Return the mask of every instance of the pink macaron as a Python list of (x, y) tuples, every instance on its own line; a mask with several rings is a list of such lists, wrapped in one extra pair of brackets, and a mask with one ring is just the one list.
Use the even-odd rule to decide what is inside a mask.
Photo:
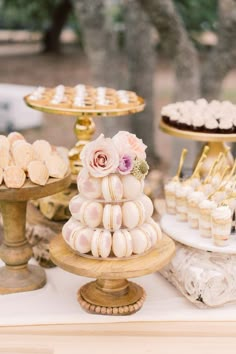
[(71, 214), (76, 220), (80, 220), (80, 210), (82, 205), (85, 201), (85, 199), (80, 195), (76, 195), (70, 200), (69, 205), (69, 209)]
[(141, 181), (137, 179), (137, 178), (130, 174), (127, 175), (123, 176), (122, 175), (123, 193), (123, 198), (129, 200), (133, 200), (139, 197), (143, 191), (144, 186), (144, 182), (142, 179)]
[(88, 201), (88, 200), (83, 202), (80, 208), (79, 217), (81, 223), (91, 228), (95, 228), (99, 226), (102, 222), (103, 212), (103, 207), (101, 203), (94, 201)]
[(100, 199), (102, 196), (102, 189), (101, 185), (102, 183), (101, 178), (95, 178), (91, 176), (85, 168), (83, 168), (79, 174), (77, 178), (77, 184), (80, 194), (89, 199)]

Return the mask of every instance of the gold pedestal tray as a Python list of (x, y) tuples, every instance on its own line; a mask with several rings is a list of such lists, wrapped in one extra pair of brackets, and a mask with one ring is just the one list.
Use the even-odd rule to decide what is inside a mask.
[(4, 237), (3, 243), (0, 248), (0, 257), (6, 265), (0, 268), (0, 294), (5, 294), (28, 291), (34, 290), (42, 287), (46, 282), (46, 278), (44, 270), (37, 266), (28, 265), (28, 262), (32, 255), (32, 250), (25, 237), (26, 215), (27, 201), (29, 200), (41, 198), (52, 194), (57, 193), (66, 188), (70, 185), (70, 175), (69, 173), (62, 179), (58, 179), (50, 178), (45, 186), (39, 186), (32, 183), (28, 180), (21, 189), (9, 189), (5, 186), (0, 186), (0, 206), (3, 219)]
[(121, 108), (119, 107), (112, 108), (94, 109), (83, 109), (65, 108), (54, 106), (49, 103), (44, 105), (34, 102), (29, 99), (30, 95), (27, 95), (24, 99), (26, 104), (30, 107), (37, 110), (48, 113), (53, 114), (68, 116), (75, 116), (76, 120), (74, 128), (74, 131), (78, 141), (73, 148), (69, 151), (69, 156), (71, 167), (72, 174), (78, 174), (82, 166), (80, 159), (80, 153), (82, 149), (86, 143), (92, 140), (92, 137), (95, 131), (95, 125), (92, 117), (114, 117), (128, 115), (140, 112), (144, 109), (145, 105), (145, 100), (137, 95), (138, 103)]
[(227, 153), (227, 159), (230, 166), (233, 166), (234, 159), (230, 151), (228, 151), (228, 147), (225, 142), (236, 142), (236, 134), (224, 134), (195, 132), (191, 131), (177, 129), (167, 124), (161, 119), (160, 126), (161, 130), (166, 133), (173, 136), (181, 138), (188, 139), (195, 141), (199, 141), (206, 142), (210, 149), (207, 155), (207, 159), (205, 161), (201, 170), (202, 175), (206, 175), (209, 169), (212, 164), (216, 159), (220, 152)]
[(50, 243), (50, 253), (52, 261), (66, 271), (79, 275), (97, 279), (95, 281), (88, 283), (79, 289), (78, 294), (78, 300), (83, 309), (90, 313), (108, 315), (128, 315), (137, 311), (142, 307), (145, 297), (145, 292), (143, 288), (136, 284), (127, 280), (126, 278), (133, 278), (152, 273), (159, 270), (169, 263), (175, 251), (175, 247), (174, 243), (169, 237), (165, 236), (161, 241), (157, 243), (157, 246), (145, 255), (128, 259), (101, 260), (88, 258), (80, 256), (68, 247), (60, 234)]

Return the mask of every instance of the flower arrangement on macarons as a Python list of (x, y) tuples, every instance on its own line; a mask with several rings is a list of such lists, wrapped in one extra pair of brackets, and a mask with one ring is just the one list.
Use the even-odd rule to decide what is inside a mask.
[(121, 131), (111, 138), (105, 138), (103, 134), (102, 134), (95, 140), (85, 145), (85, 146), (81, 152), (81, 160), (84, 166), (92, 176), (97, 178), (106, 176), (111, 173), (119, 173), (122, 175), (133, 174), (137, 179), (141, 180), (147, 175), (149, 167), (146, 161), (146, 155), (145, 151), (147, 147), (142, 140), (136, 137), (136, 135), (125, 131)]

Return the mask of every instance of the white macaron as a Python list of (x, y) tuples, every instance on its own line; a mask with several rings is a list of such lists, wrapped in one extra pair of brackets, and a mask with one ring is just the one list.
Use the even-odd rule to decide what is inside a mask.
[(94, 201), (84, 201), (80, 208), (79, 217), (79, 218), (82, 224), (83, 224), (91, 228), (97, 228), (95, 227), (101, 226), (100, 225), (102, 221), (103, 211), (103, 207), (101, 203)]
[(147, 195), (143, 194), (142, 194), (138, 200), (143, 204), (145, 211), (145, 217), (146, 219), (151, 217), (153, 213), (154, 209), (153, 204), (151, 200)]
[(156, 232), (158, 242), (159, 241), (161, 240), (163, 236), (162, 231), (158, 223), (153, 220), (153, 218), (148, 218), (150, 219), (147, 219), (146, 223), (147, 223), (153, 227)]
[(93, 229), (85, 227), (75, 232), (76, 233), (74, 241), (74, 249), (83, 254), (87, 253), (91, 251), (91, 241), (94, 231)]
[(122, 215), (123, 225), (128, 228), (132, 229), (144, 223), (145, 219), (145, 209), (143, 203), (139, 200), (135, 200), (137, 201), (129, 201), (124, 203), (122, 207)]
[(110, 231), (101, 229), (96, 229), (92, 236), (91, 245), (91, 251), (93, 256), (96, 257), (106, 258), (110, 255), (112, 243), (112, 237)]
[(115, 231), (119, 229), (120, 229), (122, 222), (122, 211), (120, 206), (115, 204), (115, 205), (110, 204), (106, 204), (103, 211), (103, 224), (104, 228), (111, 231)]
[(143, 191), (144, 186), (144, 182), (142, 179), (141, 181), (137, 179), (137, 178), (130, 174), (124, 176), (122, 176), (123, 190), (124, 191), (123, 194), (124, 199), (133, 200), (137, 198)]
[(80, 209), (82, 205), (85, 201), (85, 200), (82, 196), (78, 195), (76, 195), (70, 200), (69, 205), (69, 209), (71, 214), (75, 219), (80, 220)]
[(131, 256), (133, 250), (132, 245), (132, 238), (129, 231), (125, 229), (121, 229), (119, 230), (114, 232), (112, 242), (112, 249), (115, 256), (119, 258), (123, 257), (127, 257)]
[(123, 196), (123, 185), (119, 176), (115, 174), (112, 174), (107, 176), (102, 179), (102, 192), (103, 198), (107, 201), (118, 201), (122, 200)]
[(77, 184), (80, 194), (89, 199), (97, 199), (101, 198), (102, 194), (101, 183), (102, 183), (101, 178), (95, 178), (91, 176), (85, 168), (83, 168), (79, 174), (77, 178)]
[(84, 227), (80, 222), (76, 220), (72, 217), (63, 225), (62, 231), (62, 235), (65, 241), (69, 244), (70, 244), (70, 238), (71, 234), (75, 229)]
[(151, 238), (149, 234), (145, 229), (141, 228), (136, 228), (130, 231), (130, 233), (132, 238), (132, 242), (133, 252), (136, 254), (141, 254), (148, 250), (150, 247), (151, 249), (152, 243)]

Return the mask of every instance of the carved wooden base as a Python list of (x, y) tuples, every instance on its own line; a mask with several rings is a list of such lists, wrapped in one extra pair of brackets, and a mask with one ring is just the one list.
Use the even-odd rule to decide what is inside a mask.
[(7, 294), (19, 292), (23, 292), (30, 291), (38, 289), (42, 287), (46, 284), (46, 275), (44, 270), (38, 266), (29, 265), (27, 266), (19, 267), (15, 269), (10, 268), (6, 266), (0, 268), (0, 294)]
[(221, 306), (229, 302), (236, 302), (236, 255), (231, 255), (202, 251), (176, 242), (176, 255), (167, 266), (159, 272), (169, 281), (190, 301), (200, 308), (205, 307), (214, 307)]
[(105, 280), (100, 279), (86, 284), (79, 290), (78, 295), (78, 300), (83, 309), (88, 312), (93, 314), (110, 315), (128, 315), (137, 312), (142, 306), (145, 299), (145, 292), (143, 288), (136, 284), (128, 281), (124, 279), (118, 280)]
[(90, 258), (84, 257), (74, 252), (65, 242), (61, 235), (59, 235), (51, 241), (50, 248), (50, 253), (52, 261), (63, 269), (72, 273), (91, 278), (98, 279), (85, 285), (79, 291), (78, 300), (82, 307), (88, 312), (96, 314), (117, 315), (128, 315), (137, 311), (141, 308), (145, 298), (145, 291), (138, 285), (123, 278), (132, 278), (152, 273), (158, 270), (166, 265), (174, 255), (175, 249), (174, 242), (166, 236), (152, 249), (147, 253), (134, 258), (124, 259), (115, 259), (111, 260)]

